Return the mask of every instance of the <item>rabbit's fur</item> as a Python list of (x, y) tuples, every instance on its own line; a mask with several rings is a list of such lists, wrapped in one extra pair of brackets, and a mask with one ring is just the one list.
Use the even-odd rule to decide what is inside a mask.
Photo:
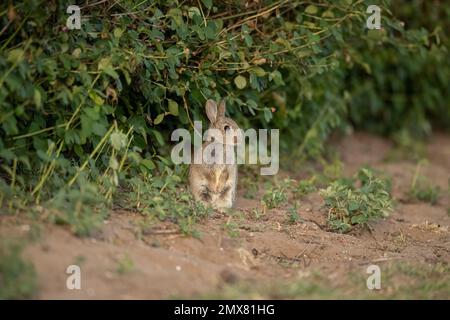
[(225, 116), (225, 102), (223, 99), (218, 106), (214, 100), (207, 100), (205, 107), (207, 116), (210, 122), (210, 129), (215, 129), (224, 137), (228, 134), (232, 133), (231, 144), (228, 140), (219, 139), (214, 136), (214, 132), (209, 131), (207, 142), (203, 143), (202, 147), (203, 153), (203, 160), (201, 164), (191, 164), (189, 170), (189, 183), (194, 199), (212, 207), (218, 209), (230, 208), (234, 205), (237, 182), (237, 169), (236, 160), (231, 164), (221, 162), (224, 164), (210, 164), (204, 159), (211, 159), (211, 155), (205, 152), (205, 148), (209, 146), (211, 151), (212, 144), (222, 144), (223, 155), (219, 155), (224, 159), (227, 152), (234, 152), (234, 146), (239, 142), (238, 137), (240, 130), (236, 122)]

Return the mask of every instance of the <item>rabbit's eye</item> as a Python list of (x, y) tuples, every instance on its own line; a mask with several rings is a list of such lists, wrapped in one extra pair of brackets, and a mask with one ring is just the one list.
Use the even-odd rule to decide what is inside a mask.
[(225, 132), (226, 131), (230, 130), (230, 126), (229, 125), (225, 125), (224, 128)]

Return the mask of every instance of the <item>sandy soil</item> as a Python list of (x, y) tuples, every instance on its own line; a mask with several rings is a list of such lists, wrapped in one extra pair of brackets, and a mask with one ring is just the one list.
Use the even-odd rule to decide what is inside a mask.
[[(159, 231), (137, 237), (136, 221), (143, 218), (136, 213), (124, 211), (113, 211), (98, 235), (92, 238), (78, 238), (62, 227), (45, 224), (40, 241), (25, 248), (25, 256), (34, 263), (38, 275), (40, 299), (74, 299), (83, 298), (144, 299), (182, 297), (195, 297), (219, 290), (225, 285), (243, 282), (273, 283), (282, 280), (298, 280), (310, 271), (326, 274), (330, 281), (350, 272), (360, 272), (363, 276), (367, 265), (396, 261), (433, 265), (439, 262), (450, 264), (450, 218), (446, 209), (450, 207), (449, 197), (446, 193), (450, 176), (450, 136), (437, 135), (428, 143), (427, 152), (429, 163), (421, 172), (444, 190), (436, 205), (410, 201), (406, 195), (417, 164), (407, 161), (385, 162), (385, 158), (392, 146), (385, 140), (365, 134), (359, 133), (341, 139), (335, 146), (345, 164), (344, 173), (350, 175), (366, 164), (385, 171), (393, 177), (393, 194), (397, 201), (395, 210), (390, 217), (372, 224), (372, 231), (358, 230), (349, 234), (338, 234), (325, 230), (326, 215), (321, 197), (315, 192), (302, 200), (298, 209), (299, 221), (294, 224), (287, 223), (286, 206), (268, 211), (261, 217), (255, 217), (254, 209), (261, 206), (259, 200), (243, 199), (243, 189), (239, 194), (236, 213), (231, 216), (218, 213), (197, 225), (202, 234), (201, 238), (187, 237), (172, 231), (175, 227), (170, 224), (161, 224)], [(14, 217), (0, 217), (0, 233), (5, 234), (25, 235), (28, 231), (25, 221)], [(82, 290), (66, 290), (66, 267), (72, 264), (80, 264), (82, 272)], [(133, 266), (123, 272), (117, 270), (127, 261), (132, 261)], [(236, 222), (235, 236), (224, 225)]]

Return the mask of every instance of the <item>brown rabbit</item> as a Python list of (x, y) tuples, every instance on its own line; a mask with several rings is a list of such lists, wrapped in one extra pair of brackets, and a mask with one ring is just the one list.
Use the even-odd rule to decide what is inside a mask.
[[(226, 157), (230, 156), (234, 157), (234, 146), (238, 143), (241, 132), (236, 122), (229, 118), (225, 117), (225, 100), (220, 101), (218, 108), (215, 101), (208, 100), (205, 106), (207, 116), (210, 122), (207, 138), (207, 142), (203, 143), (201, 151), (203, 156), (201, 164), (191, 164), (189, 170), (189, 180), (190, 188), (195, 200), (211, 206), (217, 209), (230, 208), (234, 205), (237, 183), (237, 168), (236, 161), (225, 161)], [(219, 163), (212, 163), (211, 159), (216, 156), (223, 160)], [(222, 150), (222, 154), (215, 155), (216, 150)]]

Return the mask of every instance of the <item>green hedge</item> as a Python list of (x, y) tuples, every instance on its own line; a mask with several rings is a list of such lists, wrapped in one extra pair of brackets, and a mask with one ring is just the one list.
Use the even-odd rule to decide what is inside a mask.
[[(448, 129), (450, 125), (450, 101), (448, 93), (450, 80), (450, 68), (447, 61), (449, 54), (448, 50), (449, 38), (445, 31), (450, 29), (450, 5), (444, 1), (435, 2), (415, 0), (416, 1), (395, 1), (391, 9), (399, 19), (399, 23), (390, 24), (394, 33), (395, 39), (383, 34), (376, 43), (367, 47), (359, 45), (351, 49), (358, 60), (364, 61), (367, 65), (362, 68), (354, 68), (347, 73), (345, 84), (351, 93), (352, 99), (349, 111), (349, 117), (356, 126), (383, 134), (392, 134), (403, 129), (417, 137), (423, 137), (430, 134), (433, 125), (442, 129)], [(402, 44), (397, 43), (398, 38), (406, 39), (408, 43)]]
[[(203, 118), (203, 106), (207, 98), (227, 98), (228, 112), (244, 127), (268, 127), (281, 129), (282, 147), (291, 149), (301, 156), (318, 156), (323, 148), (323, 142), (333, 128), (351, 125), (388, 133), (404, 126), (416, 126), (416, 120), (426, 133), (432, 116), (447, 124), (450, 118), (446, 94), (449, 77), (448, 67), (442, 61), (446, 54), (447, 38), (442, 37), (443, 29), (431, 31), (441, 20), (427, 21), (429, 30), (420, 29), (421, 23), (406, 32), (395, 17), (398, 13), (414, 20), (422, 12), (402, 10), (406, 2), (379, 1), (382, 11), (383, 31), (365, 30), (366, 8), (373, 2), (348, 0), (307, 2), (301, 1), (100, 1), (80, 4), (83, 20), (81, 30), (68, 30), (66, 8), (72, 1), (25, 0), (21, 2), (3, 2), (0, 6), (1, 35), (0, 40), (0, 200), (12, 197), (19, 192), (30, 201), (51, 198), (56, 190), (89, 181), (101, 182), (100, 192), (110, 197), (122, 179), (142, 174), (153, 174), (171, 164), (167, 157), (170, 146), (169, 133), (176, 127), (190, 128), (193, 120)], [(448, 5), (439, 4), (447, 14), (442, 19), (448, 18)], [(415, 1), (416, 6), (426, 1)]]

